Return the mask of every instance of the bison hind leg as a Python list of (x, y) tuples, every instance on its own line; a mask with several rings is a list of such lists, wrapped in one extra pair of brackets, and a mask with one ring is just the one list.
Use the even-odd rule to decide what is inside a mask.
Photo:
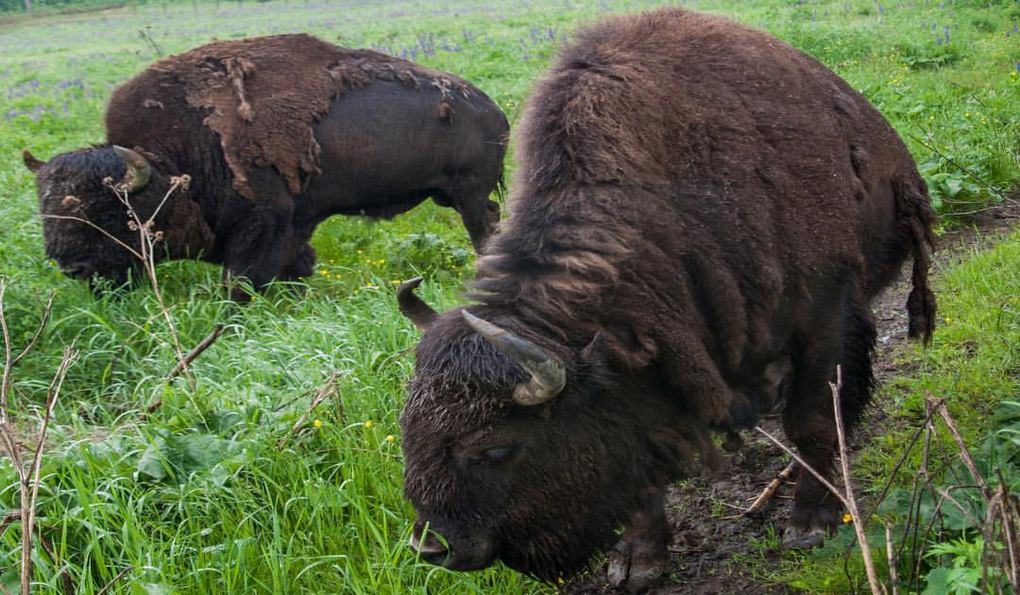
[[(870, 312), (863, 300), (854, 300), (845, 307), (845, 315), (824, 329), (815, 328), (811, 339), (807, 339), (795, 360), (794, 385), (784, 412), (784, 431), (797, 447), (805, 462), (828, 479), (832, 477), (833, 459), (838, 443), (829, 382), (835, 380), (837, 364), (841, 367), (842, 385), (840, 393), (841, 410), (846, 435), (852, 433), (869, 401), (875, 383), (872, 371), (872, 358), (876, 337), (874, 323)], [(784, 539), (787, 547), (814, 547), (839, 524), (841, 508), (838, 499), (809, 472), (802, 470), (796, 487), (794, 505)]]

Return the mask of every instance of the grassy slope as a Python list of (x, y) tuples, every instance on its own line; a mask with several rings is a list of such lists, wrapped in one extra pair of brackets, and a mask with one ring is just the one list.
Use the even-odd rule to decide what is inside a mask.
[[(16, 344), (26, 341), (35, 321), (38, 296), (57, 290), (51, 330), (19, 370), (15, 396), (23, 412), (39, 401), (64, 345), (73, 341), (83, 353), (69, 375), (57, 414), (42, 496), (42, 527), (81, 592), (94, 593), (126, 566), (134, 568), (119, 585), (126, 592), (494, 592), (524, 592), (542, 588), (504, 569), (457, 575), (418, 564), (404, 547), (412, 512), (401, 497), (397, 417), (416, 333), (395, 311), (391, 283), (423, 272), (429, 279), (423, 293), (437, 306), (452, 304), (471, 269), (470, 246), (454, 212), (428, 205), (390, 222), (370, 224), (352, 219), (331, 219), (315, 235), (321, 266), (301, 296), (279, 287), (238, 312), (222, 301), (216, 268), (190, 262), (162, 265), (160, 274), (186, 345), (194, 344), (218, 321), (227, 321), (233, 330), (193, 365), (198, 391), (180, 380), (169, 388), (159, 380), (174, 363), (155, 301), (147, 290), (95, 299), (82, 285), (61, 277), (43, 255), (30, 174), (19, 164), (23, 146), (44, 157), (102, 139), (102, 112), (111, 88), (155, 59), (153, 45), (170, 54), (212, 39), (305, 30), (350, 46), (374, 46), (464, 76), (488, 92), (515, 121), (527, 92), (557, 45), (583, 20), (655, 4), (635, 1), (506, 2), (496, 6), (477, 0), (372, 3), (291, 1), (266, 3), (177, 5), (145, 7), (17, 24), (0, 30), (0, 272), (14, 279), (6, 304)], [(965, 210), (1019, 179), (1019, 50), (1012, 23), (1020, 19), (1009, 1), (994, 9), (969, 8), (980, 3), (921, 1), (876, 9), (875, 2), (706, 1), (686, 3), (768, 28), (822, 59), (873, 99), (907, 140), (947, 208)], [(313, 391), (333, 371), (340, 373), (340, 401), (328, 402), (317, 412), (321, 427), (310, 426), (277, 448)], [(2, 582), (16, 581), (17, 531), (0, 535)], [(55, 561), (43, 555), (35, 578), (52, 590), (59, 590)], [(12, 472), (0, 466), (0, 502), (9, 507), (17, 498)], [(157, 414), (142, 422), (137, 410), (158, 398), (165, 403)], [(963, 163), (980, 180), (960, 174), (944, 157)], [(938, 43), (949, 26), (951, 44)]]

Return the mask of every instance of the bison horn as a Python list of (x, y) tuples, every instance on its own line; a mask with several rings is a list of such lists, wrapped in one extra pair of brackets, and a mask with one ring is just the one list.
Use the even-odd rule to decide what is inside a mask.
[(22, 155), (24, 164), (31, 172), (36, 173), (47, 164), (43, 161), (38, 159), (34, 156), (31, 153), (28, 149), (23, 149)]
[(151, 175), (151, 167), (147, 160), (138, 153), (132, 150), (117, 145), (113, 145), (112, 150), (126, 163), (127, 169), (125, 175), (119, 184), (129, 193), (133, 193), (138, 191), (145, 187), (148, 183)]
[(528, 406), (540, 404), (553, 398), (561, 392), (566, 382), (565, 368), (561, 363), (538, 346), (470, 313), (466, 310), (462, 310), (463, 317), (473, 329), (526, 370), (532, 374), (531, 380), (516, 387), (514, 394), (514, 400), (521, 405)]
[(421, 331), (425, 331), (438, 316), (438, 313), (413, 292), (423, 280), (420, 276), (401, 283), (396, 292), (399, 311), (407, 318)]

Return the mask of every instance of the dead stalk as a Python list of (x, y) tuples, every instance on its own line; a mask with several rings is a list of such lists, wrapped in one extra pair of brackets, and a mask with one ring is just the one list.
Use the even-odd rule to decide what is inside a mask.
[(129, 572), (133, 569), (130, 565), (121, 571), (106, 585), (96, 594), (99, 595), (104, 595), (121, 579)]
[(799, 469), (799, 464), (796, 460), (792, 460), (766, 487), (764, 490), (744, 512), (744, 515), (752, 515), (762, 510), (773, 497), (776, 492), (783, 482), (791, 481), (794, 475)]
[(849, 456), (841, 408), (840, 393), (842, 386), (842, 366), (836, 366), (836, 383), (829, 383), (832, 395), (833, 402), (835, 423), (839, 448), (839, 455), (844, 483), (846, 502), (860, 547), (870, 587), (873, 594), (877, 595), (882, 592), (881, 585), (878, 579), (867, 540), (865, 528), (866, 519), (861, 518), (853, 491), (849, 465)]
[[(3, 301), (7, 283), (0, 278), (0, 329), (3, 335), (5, 360), (0, 388), (0, 435), (19, 480), (20, 508), (18, 517), (22, 527), (21, 590), (22, 595), (30, 594), (32, 566), (31, 556), (32, 552), (35, 517), (44, 445), (51, 417), (67, 372), (76, 355), (76, 351), (71, 347), (65, 348), (64, 354), (47, 392), (44, 411), (37, 437), (36, 445), (30, 463), (26, 466), (22, 460), (11, 421), (9, 398), (13, 383), (13, 367), (34, 347), (48, 320), (52, 304), (52, 297), (47, 301), (39, 326), (24, 350), (14, 357)], [(4, 517), (5, 524), (13, 521), (13, 517), (8, 515)]]
[(896, 560), (892, 536), (892, 528), (890, 523), (885, 523), (885, 538), (887, 561), (892, 595), (898, 595), (898, 582), (896, 566)]
[(175, 354), (183, 373), (194, 391), (196, 387), (195, 379), (191, 376), (175, 324), (162, 296), (155, 270), (155, 243), (162, 240), (162, 232), (153, 230), (155, 219), (159, 212), (170, 196), (180, 188), (188, 186), (189, 178), (183, 176), (171, 178), (171, 185), (157, 207), (146, 221), (142, 221), (130, 202), (128, 191), (120, 185), (108, 184), (125, 206), (130, 217), (129, 227), (138, 233), (140, 252), (135, 253), (140, 259), (170, 333)]
[(883, 588), (878, 579), (865, 532), (866, 519), (861, 519), (854, 495), (849, 470), (849, 458), (841, 410), (839, 393), (842, 387), (842, 366), (836, 366), (836, 383), (829, 383), (833, 398), (834, 414), (842, 473), (846, 492), (842, 492), (792, 450), (758, 425), (755, 430), (764, 435), (788, 454), (833, 494), (848, 511), (851, 516), (851, 520), (860, 548), (868, 579), (870, 589), (873, 595), (883, 594)]
[(174, 379), (187, 365), (191, 363), (217, 340), (221, 336), (225, 329), (224, 324), (217, 324), (212, 332), (208, 335), (191, 350), (186, 354), (182, 360), (178, 362), (168, 375), (166, 379), (168, 382)]
[(926, 392), (927, 401), (931, 403), (941, 416), (951, 434), (959, 449), (961, 458), (972, 476), (980, 488), (986, 500), (991, 498), (992, 494), (985, 480), (981, 475), (968, 450), (956, 426), (954, 421), (950, 415), (943, 399), (936, 399), (930, 392)]
[[(316, 394), (312, 399), (306, 412), (300, 416), (286, 436), (280, 439), (277, 445), (278, 448), (282, 448), (286, 443), (290, 437), (294, 435), (300, 428), (304, 426), (309, 415), (327, 398), (334, 395), (339, 396), (338, 387), (339, 374), (336, 372), (332, 372), (324, 384), (318, 388)], [(340, 409), (342, 413), (343, 408), (341, 404)]]

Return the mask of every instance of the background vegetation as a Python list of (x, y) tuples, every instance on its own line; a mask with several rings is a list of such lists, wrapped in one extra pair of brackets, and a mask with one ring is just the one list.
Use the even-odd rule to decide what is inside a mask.
[[(374, 48), (461, 75), (484, 89), (516, 122), (529, 89), (555, 50), (581, 24), (601, 16), (661, 4), (650, 0), (539, 0), (279, 1), (267, 2), (192, 2), (132, 4), (101, 12), (13, 18), (0, 28), (0, 273), (10, 279), (6, 310), (16, 346), (28, 342), (47, 292), (57, 291), (49, 331), (18, 369), (13, 398), (27, 437), (65, 344), (80, 349), (57, 407), (43, 470), (39, 525), (51, 552), (37, 551), (35, 576), (40, 592), (98, 592), (124, 570), (113, 591), (127, 593), (275, 592), (279, 593), (538, 592), (546, 588), (503, 568), (459, 575), (419, 563), (405, 546), (414, 512), (402, 499), (398, 417), (417, 333), (396, 311), (391, 289), (402, 279), (424, 274), (423, 295), (437, 307), (454, 304), (474, 262), (466, 235), (454, 212), (428, 204), (389, 223), (336, 218), (321, 226), (314, 239), (321, 265), (301, 288), (276, 287), (242, 309), (225, 302), (217, 268), (184, 261), (159, 266), (160, 280), (185, 346), (194, 345), (219, 322), (230, 331), (191, 366), (198, 387), (162, 381), (175, 361), (156, 299), (148, 288), (94, 297), (83, 284), (64, 278), (44, 256), (31, 174), (19, 162), (23, 147), (44, 158), (103, 139), (102, 114), (111, 89), (159, 57), (215, 39), (305, 30), (344, 45)], [(1020, 4), (1014, 1), (920, 0), (909, 2), (846, 1), (706, 0), (683, 2), (688, 7), (724, 13), (775, 33), (820, 59), (873, 100), (907, 141), (949, 226), (998, 201), (1020, 180)], [(1018, 401), (1020, 236), (1010, 242), (946, 278), (940, 294), (946, 322), (929, 353), (911, 356), (921, 373), (888, 391), (900, 403), (903, 434), (916, 422), (924, 389), (946, 396), (973, 444), (988, 444), (988, 461), (1013, 461), (1017, 405), (1006, 405), (998, 422), (991, 415), (1003, 400)], [(850, 579), (825, 556), (840, 555), (838, 542), (828, 550), (795, 559), (765, 578), (820, 592), (851, 589), (863, 575), (852, 567)], [(958, 544), (958, 549), (927, 557), (925, 569), (973, 568), (974, 529), (961, 523), (934, 537), (934, 543)], [(903, 436), (895, 429), (864, 457), (864, 481), (877, 485), (888, 476)], [(13, 591), (18, 580), (19, 532), (9, 528), (0, 537), (0, 584)], [(339, 387), (292, 435), (291, 427), (307, 410), (313, 394), (335, 372)], [(15, 472), (0, 462), (0, 508), (17, 507)], [(150, 415), (144, 409), (158, 400), (163, 405)]]

